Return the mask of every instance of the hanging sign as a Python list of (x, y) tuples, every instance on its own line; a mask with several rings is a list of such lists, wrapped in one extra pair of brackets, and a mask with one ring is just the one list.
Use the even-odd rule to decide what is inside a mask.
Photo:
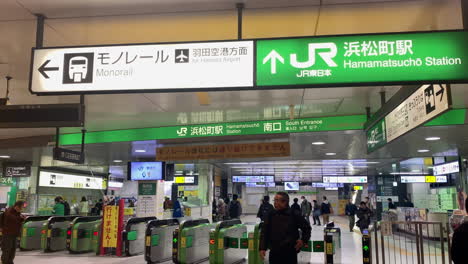
[(103, 219), (103, 226), (102, 243), (102, 247), (107, 248), (116, 248), (117, 246), (118, 229), (119, 211), (119, 207), (117, 206), (105, 206), (104, 208)]
[(447, 31), (443, 32), (403, 33), (333, 36), (288, 38), (265, 40), (257, 40), (256, 45), (257, 86), (298, 86), (302, 87), (321, 86), (344, 86), (370, 84), (424, 83), (439, 82), (467, 82), (468, 62), (468, 32), (460, 31)]
[(449, 95), (450, 91), (446, 85), (423, 85), (395, 108), (381, 120), (367, 131), (367, 142), (368, 152), (371, 152), (384, 145), (394, 140), (450, 109), (450, 99)]
[(31, 175), (31, 170), (32, 162), (9, 162), (3, 164), (4, 174), (2, 174), (6, 177), (30, 177)]
[(195, 90), (225, 87), (230, 88), (253, 87), (254, 41), (224, 41), (219, 42), (164, 44), (117, 45), (89, 47), (45, 48), (33, 49), (33, 59), (30, 89), (32, 93), (43, 94), (49, 94), (66, 93), (70, 94), (89, 93), (103, 93), (163, 91), (175, 91), (183, 89)]

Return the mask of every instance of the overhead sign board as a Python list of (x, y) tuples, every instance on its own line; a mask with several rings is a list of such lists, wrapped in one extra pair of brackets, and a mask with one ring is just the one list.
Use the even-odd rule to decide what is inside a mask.
[(401, 176), (401, 183), (446, 183), (447, 181), (447, 177), (445, 176)]
[(289, 38), (264, 40), (257, 40), (256, 62), (257, 86), (344, 86), (354, 84), (360, 85), (364, 84), (426, 83), (446, 81), (462, 82), (467, 80), (468, 62), (468, 52), (465, 48), (468, 44), (468, 32), (458, 31), (443, 32), (405, 33), (334, 36)]
[(188, 160), (211, 159), (242, 158), (273, 157), (288, 157), (290, 154), (290, 142), (269, 142), (267, 143), (257, 143), (235, 144), (204, 145), (186, 146), (165, 147), (157, 148), (156, 151), (156, 160), (164, 161), (173, 160)]
[(104, 179), (102, 178), (83, 176), (59, 172), (40, 171), (39, 178), (39, 186), (44, 187), (72, 188), (81, 189), (91, 189), (100, 190), (105, 189)]
[(6, 163), (3, 163), (3, 173), (4, 177), (30, 177), (31, 175), (31, 170), (32, 162), (10, 162)]
[(314, 182), (313, 184), (312, 182), (312, 187), (317, 188), (343, 188), (344, 186), (344, 184), (342, 183), (318, 183)]
[(447, 85), (423, 85), (400, 104), (393, 110), (371, 128), (367, 132), (367, 142), (368, 152), (371, 152), (380, 147), (394, 140), (446, 111), (450, 109), (449, 98), (449, 91)]
[(80, 104), (40, 104), (36, 105), (18, 105), (0, 106), (0, 128), (31, 128), (54, 127), (81, 127), (84, 123), (84, 106)]
[(74, 151), (57, 147), (55, 147), (53, 151), (53, 156), (54, 160), (58, 160), (77, 164), (83, 164), (84, 162), (84, 156), (82, 152)]
[(219, 42), (164, 44), (116, 45), (111, 46), (50, 48), (34, 49), (30, 89), (32, 93), (45, 94), (70, 93), (96, 93), (109, 92), (116, 93), (120, 92), (175, 91), (179, 89), (208, 89), (225, 87), (231, 88), (253, 87), (253, 76), (254, 41), (224, 41)]
[(263, 182), (261, 183), (268, 182), (273, 182), (275, 181), (274, 176), (247, 176), (241, 175), (243, 176), (232, 176), (232, 182), (249, 183), (258, 183)]
[(455, 162), (451, 162), (443, 164), (438, 165), (434, 165), (433, 169), (434, 173), (434, 175), (444, 175), (449, 174), (456, 173), (460, 172), (460, 166), (459, 161), (453, 161)]
[(323, 183), (367, 183), (367, 176), (323, 176)]

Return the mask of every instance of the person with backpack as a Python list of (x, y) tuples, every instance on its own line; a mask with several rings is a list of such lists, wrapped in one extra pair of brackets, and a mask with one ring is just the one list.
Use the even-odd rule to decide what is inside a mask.
[(323, 196), (323, 200), (321, 206), (321, 212), (323, 220), (323, 222), (326, 226), (329, 223), (330, 219), (329, 220), (330, 215), (332, 212), (332, 208), (330, 202), (328, 201), (326, 196)]
[(312, 205), (311, 204), (305, 197), (306, 196), (302, 196), (301, 199), (302, 200), (301, 205), (301, 211), (302, 215), (306, 220), (310, 225), (310, 218), (309, 220), (311, 213), (312, 209)]
[(230, 202), (229, 207), (229, 215), (231, 219), (239, 219), (242, 213), (242, 208), (241, 204), (238, 200), (238, 195), (236, 194), (233, 195), (233, 200)]
[(317, 200), (313, 200), (313, 221), (314, 221), (313, 225), (316, 225), (321, 226), (320, 218), (321, 214), (321, 207), (318, 203)]
[[(309, 240), (311, 236), (311, 228), (307, 221), (302, 217), (301, 213), (293, 210), (289, 206), (289, 195), (284, 192), (279, 192), (275, 195), (274, 202), (274, 206), (275, 210), (266, 218), (262, 228), (261, 227), (259, 250), (261, 259), (265, 260), (266, 250), (270, 249), (269, 262), (271, 264), (297, 264), (297, 255), (301, 249)], [(302, 232), (300, 236), (299, 230)]]
[(17, 238), (20, 237), (22, 224), (26, 218), (20, 214), (24, 207), (24, 201), (17, 201), (14, 206), (9, 208), (1, 215), (0, 220), (0, 225), (2, 232), (2, 241), (1, 248), (2, 254), (1, 258), (2, 264), (12, 264), (16, 254)]
[(266, 218), (274, 209), (273, 205), (270, 204), (270, 197), (268, 196), (264, 196), (262, 203), (258, 211), (257, 216), (257, 217), (261, 219), (262, 222), (264, 222)]

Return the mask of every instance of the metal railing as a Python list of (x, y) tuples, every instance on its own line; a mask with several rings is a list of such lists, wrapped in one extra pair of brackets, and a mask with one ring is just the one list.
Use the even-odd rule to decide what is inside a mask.
[(372, 247), (372, 263), (381, 264), (451, 264), (449, 226), (440, 222), (388, 222), (384, 221), (374, 225), (375, 228), (371, 229)]

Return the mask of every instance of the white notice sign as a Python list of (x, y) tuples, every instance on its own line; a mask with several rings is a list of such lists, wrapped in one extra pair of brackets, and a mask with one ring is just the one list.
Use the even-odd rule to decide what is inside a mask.
[(157, 91), (174, 91), (178, 89), (188, 89), (192, 90), (216, 88), (236, 88), (253, 86), (254, 59), (253, 41), (227, 41), (225, 42), (189, 43), (173, 44), (150, 44), (89, 47), (51, 48), (35, 49), (33, 56), (32, 75), (30, 85), (31, 92), (44, 94), (63, 93), (79, 93), (137, 91), (145, 92), (150, 90)]
[(385, 117), (387, 140), (388, 143), (420, 125), (442, 113), (449, 109), (447, 86), (443, 85), (424, 85), (415, 92), (403, 102), (389, 114)]

